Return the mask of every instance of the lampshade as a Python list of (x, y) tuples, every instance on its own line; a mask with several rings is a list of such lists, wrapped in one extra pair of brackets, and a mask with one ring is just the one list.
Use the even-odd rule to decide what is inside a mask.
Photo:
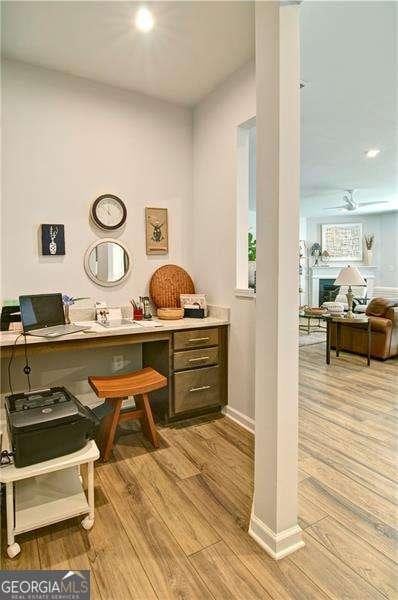
[(347, 267), (342, 268), (337, 278), (334, 283), (335, 285), (346, 286), (367, 286), (366, 282), (359, 271), (357, 267), (348, 265)]

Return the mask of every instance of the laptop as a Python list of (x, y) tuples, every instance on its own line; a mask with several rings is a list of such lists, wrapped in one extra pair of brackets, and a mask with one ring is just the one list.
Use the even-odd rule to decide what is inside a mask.
[(62, 299), (62, 294), (58, 294), (50, 294), (28, 295), (19, 297), (22, 324), (24, 333), (29, 335), (48, 338), (52, 338), (83, 331), (88, 327), (71, 324), (65, 324), (65, 318)]

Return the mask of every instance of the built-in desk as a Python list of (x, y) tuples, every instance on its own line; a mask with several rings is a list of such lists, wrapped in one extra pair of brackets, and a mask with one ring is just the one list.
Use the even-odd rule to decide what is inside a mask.
[[(157, 417), (166, 421), (192, 416), (227, 404), (227, 370), (228, 360), (227, 353), (228, 321), (220, 318), (209, 317), (205, 319), (184, 319), (176, 321), (163, 321), (161, 328), (148, 323), (143, 326), (134, 324), (121, 328), (107, 329), (94, 322), (85, 322), (87, 331), (51, 339), (26, 336), (28, 354), (32, 360), (36, 354), (91, 349), (96, 350), (101, 348), (142, 344), (142, 352), (143, 366), (150, 366), (169, 378), (167, 388), (151, 394), (152, 406)], [(9, 358), (13, 350), (16, 357), (25, 353), (23, 336), (15, 343), (18, 334), (11, 332), (0, 332), (0, 358)]]

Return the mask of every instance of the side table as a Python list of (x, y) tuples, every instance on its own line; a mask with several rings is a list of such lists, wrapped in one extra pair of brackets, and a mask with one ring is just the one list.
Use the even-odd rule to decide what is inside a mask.
[[(79, 515), (87, 514), (81, 523), (84, 529), (91, 529), (94, 523), (94, 461), (99, 458), (99, 451), (94, 441), (90, 440), (83, 449), (74, 453), (26, 467), (18, 468), (12, 464), (0, 467), (0, 481), (6, 485), (7, 543), (7, 553), (10, 558), (15, 557), (21, 550), (19, 544), (15, 542), (15, 535), (32, 530)], [(83, 489), (80, 470), (81, 464), (88, 464), (88, 480), (87, 499)]]
[(369, 318), (365, 319), (350, 319), (343, 317), (331, 317), (324, 317), (327, 322), (326, 356), (326, 363), (330, 365), (331, 343), (331, 331), (332, 323), (336, 323), (336, 357), (338, 357), (340, 353), (341, 339), (341, 329), (345, 326), (365, 329), (367, 332), (367, 366), (370, 366), (371, 340), (371, 322)]

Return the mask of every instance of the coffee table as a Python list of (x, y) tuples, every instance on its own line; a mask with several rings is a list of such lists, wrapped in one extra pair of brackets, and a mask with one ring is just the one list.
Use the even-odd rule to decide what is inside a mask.
[[(299, 329), (306, 331), (309, 336), (311, 331), (326, 330), (326, 326), (321, 324), (325, 319), (325, 314), (320, 315), (303, 312), (299, 312), (299, 319), (303, 318), (308, 320), (306, 324), (299, 324)], [(317, 325), (310, 322), (313, 320), (317, 321)]]
[(371, 340), (371, 322), (369, 318), (363, 319), (351, 319), (344, 317), (339, 317), (327, 316), (323, 318), (327, 321), (326, 353), (326, 363), (330, 365), (331, 345), (331, 331), (332, 323), (336, 323), (336, 357), (339, 357), (341, 342), (341, 329), (344, 327), (352, 327), (365, 329), (367, 332), (367, 366), (370, 366)]

